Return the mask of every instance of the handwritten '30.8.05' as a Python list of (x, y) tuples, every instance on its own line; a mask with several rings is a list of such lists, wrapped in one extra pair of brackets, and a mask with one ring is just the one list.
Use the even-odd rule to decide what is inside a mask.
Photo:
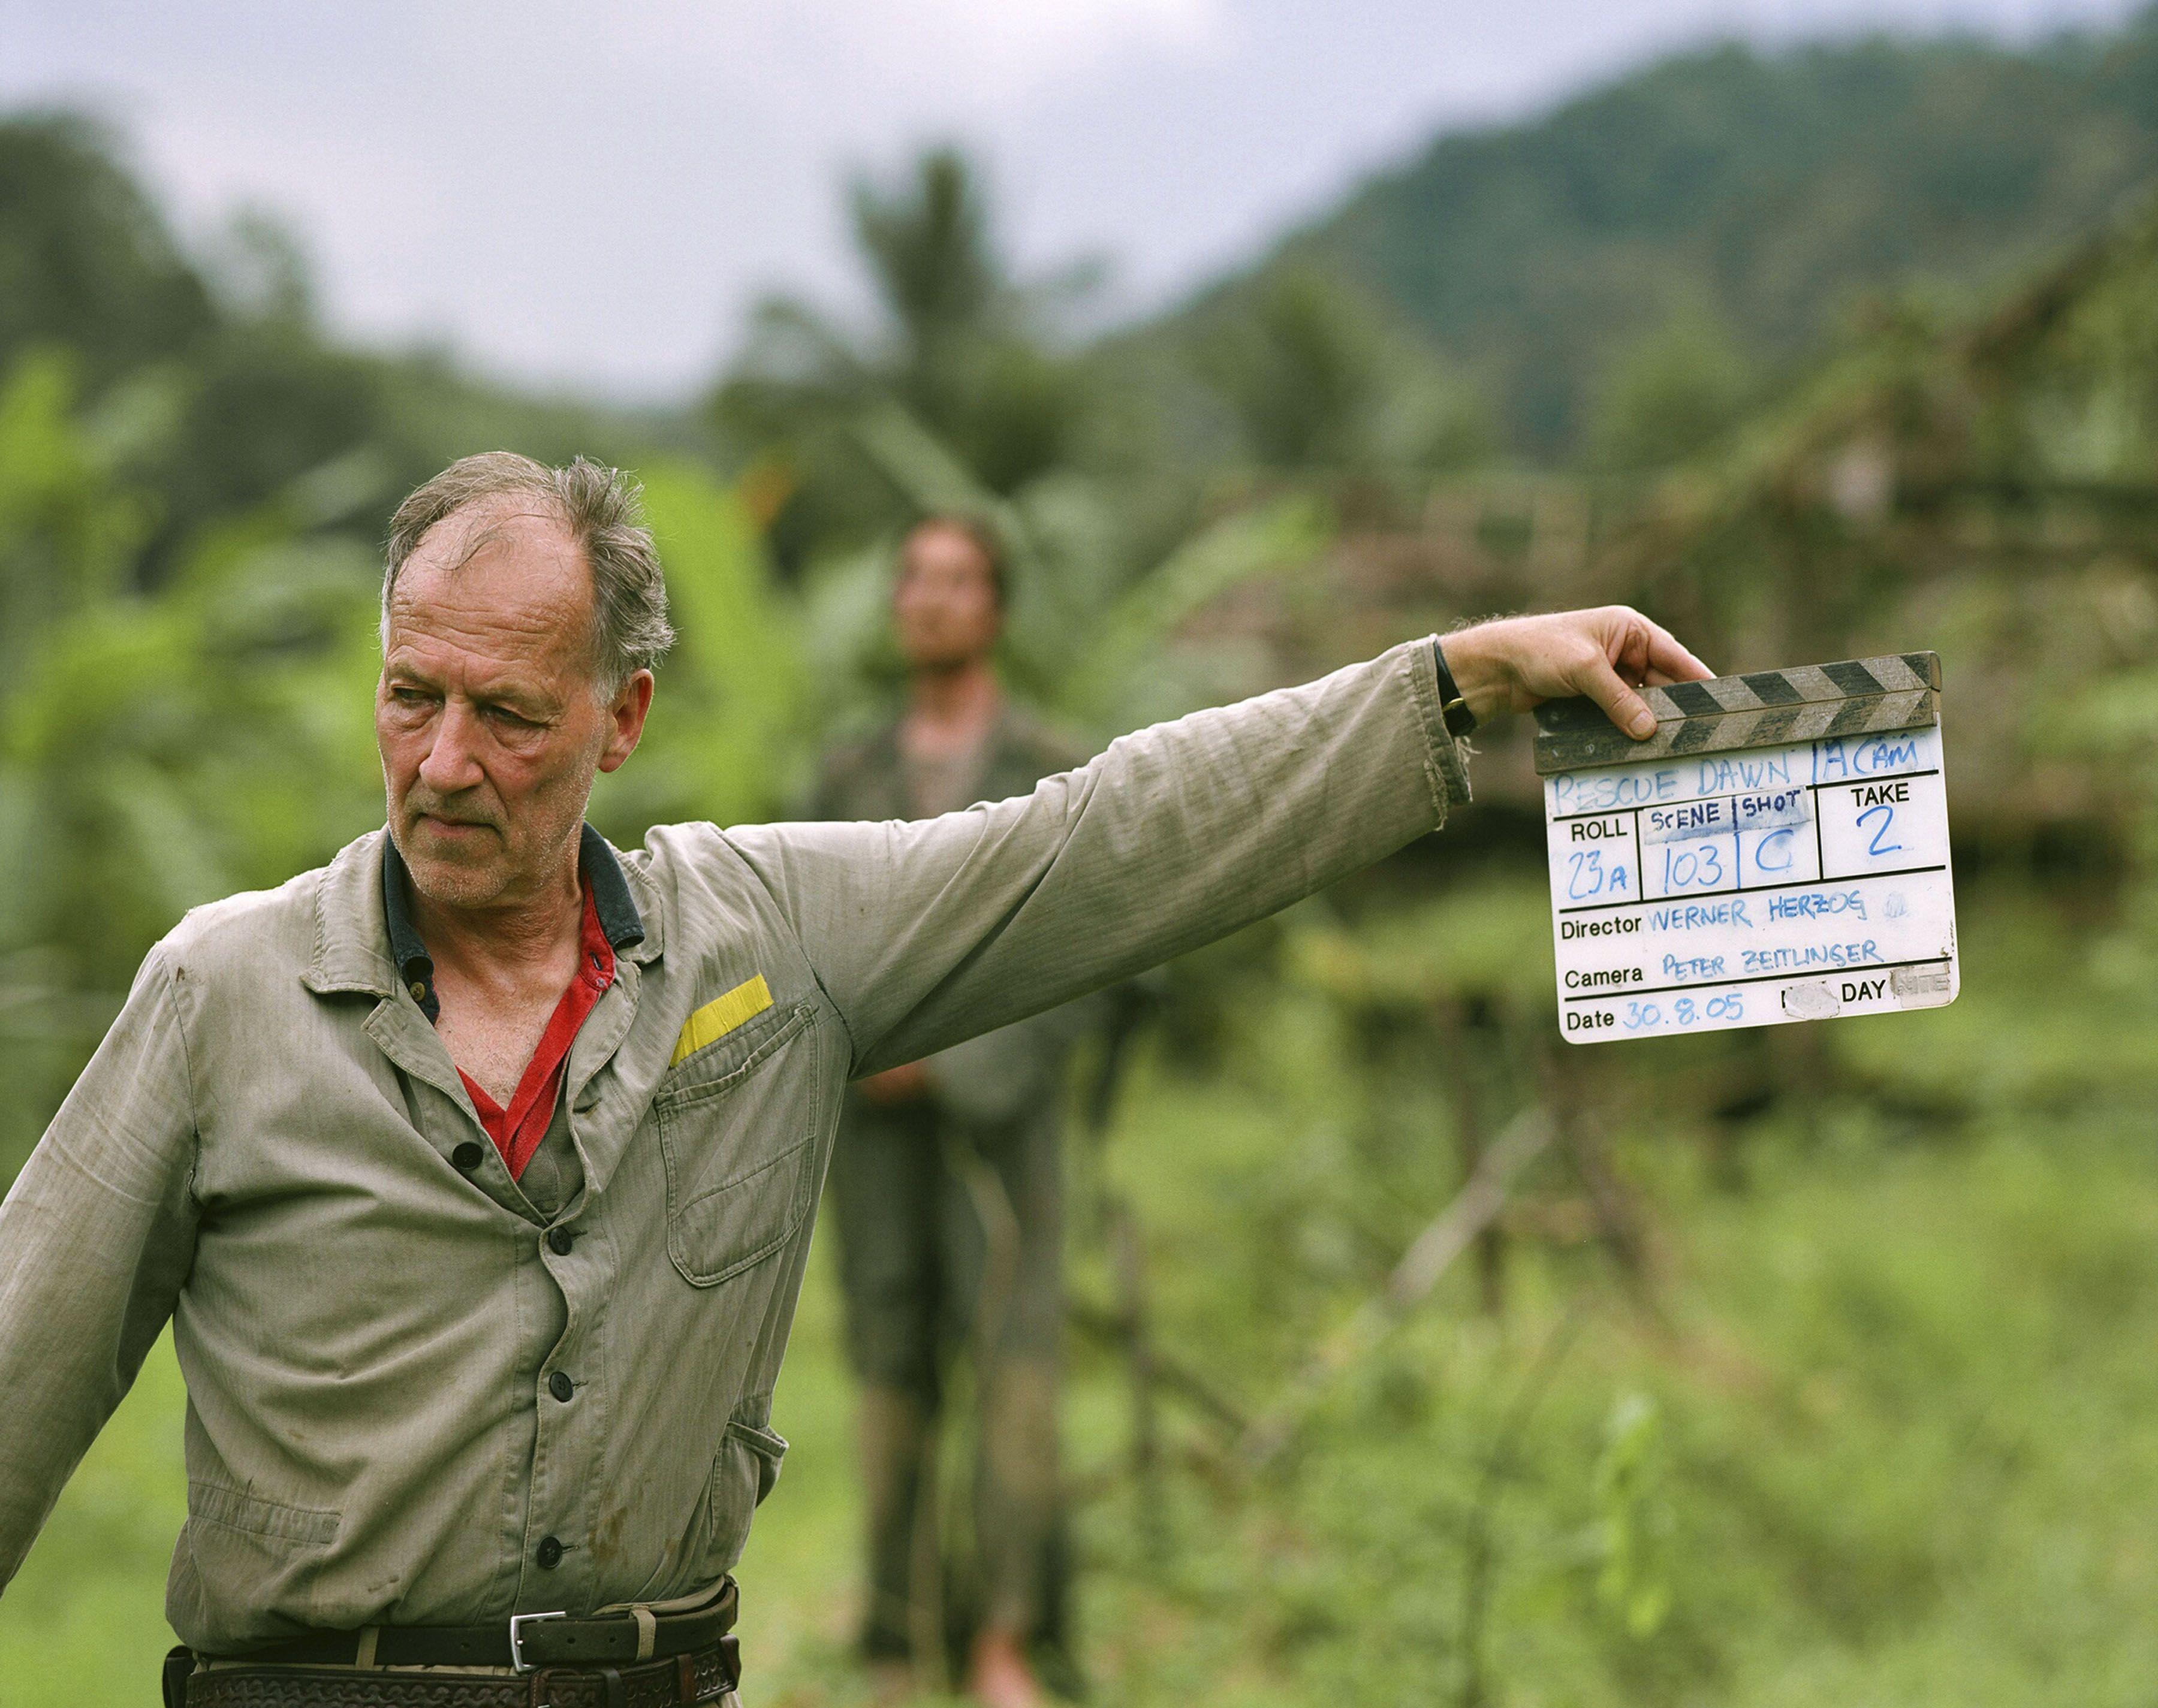
[[(1705, 1003), (1697, 1003), (1691, 997), (1679, 997), (1671, 1003), (1670, 1021), (1684, 1028), (1702, 1020), (1737, 1023), (1744, 1019), (1744, 994), (1733, 991), (1709, 998)], [(1662, 1006), (1655, 1001), (1627, 1000), (1619, 1022), (1626, 1031), (1638, 1031), (1662, 1025), (1665, 1022)]]

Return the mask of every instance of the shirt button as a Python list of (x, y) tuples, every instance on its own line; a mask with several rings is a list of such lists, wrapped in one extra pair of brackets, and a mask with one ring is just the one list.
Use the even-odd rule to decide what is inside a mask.
[(467, 1141), (457, 1145), (452, 1153), (452, 1164), (461, 1171), (469, 1173), (476, 1169), (481, 1164), (484, 1153), (480, 1145), (475, 1142)]
[(543, 1569), (552, 1570), (560, 1565), (565, 1549), (557, 1538), (549, 1535), (538, 1545), (535, 1555), (536, 1562)]
[(409, 985), (408, 989), (415, 1002), (424, 1003), (426, 994), (426, 986), (421, 982), (415, 981)]
[(557, 1256), (567, 1256), (572, 1248), (574, 1237), (566, 1228), (557, 1227), (549, 1230), (545, 1241), (550, 1250)]
[(549, 1380), (549, 1389), (554, 1398), (565, 1404), (570, 1400), (574, 1392), (574, 1384), (565, 1373), (557, 1370), (551, 1375)]

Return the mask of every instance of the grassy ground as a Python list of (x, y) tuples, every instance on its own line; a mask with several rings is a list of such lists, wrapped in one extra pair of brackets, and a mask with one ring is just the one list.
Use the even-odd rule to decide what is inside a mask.
[[(1325, 1399), (1298, 1452), (1254, 1486), (1180, 1471), (1145, 1511), (1114, 1471), (1123, 1437), (1121, 1374), (1097, 1353), (1076, 1351), (1070, 1456), (1084, 1485), (1082, 1623), (1102, 1700), (1143, 1708), (1353, 1702), (1784, 1708), (1830, 1702), (1933, 1708), (2126, 1708), (2158, 1700), (2158, 1546), (2148, 1515), (2158, 1504), (2158, 1113), (2149, 1100), (2150, 1004), (2127, 950), (2064, 936), (2047, 914), (1973, 909), (1964, 1003), (1942, 1014), (1831, 1027), (1830, 1090), (1734, 1126), (1654, 1105), (1655, 1045), (1642, 1046), (1639, 1117), (1613, 1134), (1618, 1161), (1653, 1211), (1661, 1279), (1637, 1293), (1578, 1228), (1577, 1187), (1556, 1160), (1540, 1165), (1516, 1224), (1504, 1316), (1484, 1315), (1464, 1275)], [(1113, 1151), (1120, 1179), (1147, 1210), (1164, 1334), (1247, 1402), (1263, 1397), (1449, 1189), (1451, 1147), (1412, 1090), (1357, 1100), (1331, 1020), (1303, 998), (1270, 996), (1247, 1019), (1273, 1042), (1231, 1071), (1147, 1062), (1127, 1098)], [(152, 1700), (164, 1561), (182, 1511), (178, 1379), (163, 1348), (70, 1490), (0, 1613), (0, 1671), (8, 1708), (79, 1704), (84, 1675)], [(816, 1264), (774, 1419), (795, 1448), (742, 1566), (753, 1705), (834, 1708), (860, 1697), (843, 1653), (853, 1611), (856, 1513), (829, 1272)], [(1174, 1438), (1204, 1446), (1203, 1427), (1175, 1413)]]

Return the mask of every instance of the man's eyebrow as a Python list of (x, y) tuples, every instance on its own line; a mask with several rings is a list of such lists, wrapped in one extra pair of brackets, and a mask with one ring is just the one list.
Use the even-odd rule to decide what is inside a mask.
[(485, 706), (500, 706), (513, 710), (549, 715), (559, 708), (557, 699), (537, 685), (513, 681), (475, 685), (469, 693), (473, 703)]
[[(496, 706), (539, 717), (552, 716), (560, 708), (559, 699), (539, 685), (512, 679), (473, 685), (469, 690), (469, 699), (480, 706)], [(401, 680), (431, 689), (440, 688), (439, 678), (411, 659), (393, 653), (383, 667), (385, 679), (393, 683)]]
[(385, 661), (383, 673), (386, 679), (406, 679), (416, 684), (434, 684), (436, 679), (433, 675), (409, 658), (394, 651)]

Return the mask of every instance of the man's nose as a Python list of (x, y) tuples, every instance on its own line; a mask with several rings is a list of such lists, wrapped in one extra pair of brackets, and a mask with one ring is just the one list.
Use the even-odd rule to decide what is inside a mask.
[(477, 758), (476, 747), (481, 733), (476, 716), (471, 710), (453, 700), (446, 704), (419, 771), (420, 781), (437, 797), (447, 797), (477, 785), (484, 773)]

